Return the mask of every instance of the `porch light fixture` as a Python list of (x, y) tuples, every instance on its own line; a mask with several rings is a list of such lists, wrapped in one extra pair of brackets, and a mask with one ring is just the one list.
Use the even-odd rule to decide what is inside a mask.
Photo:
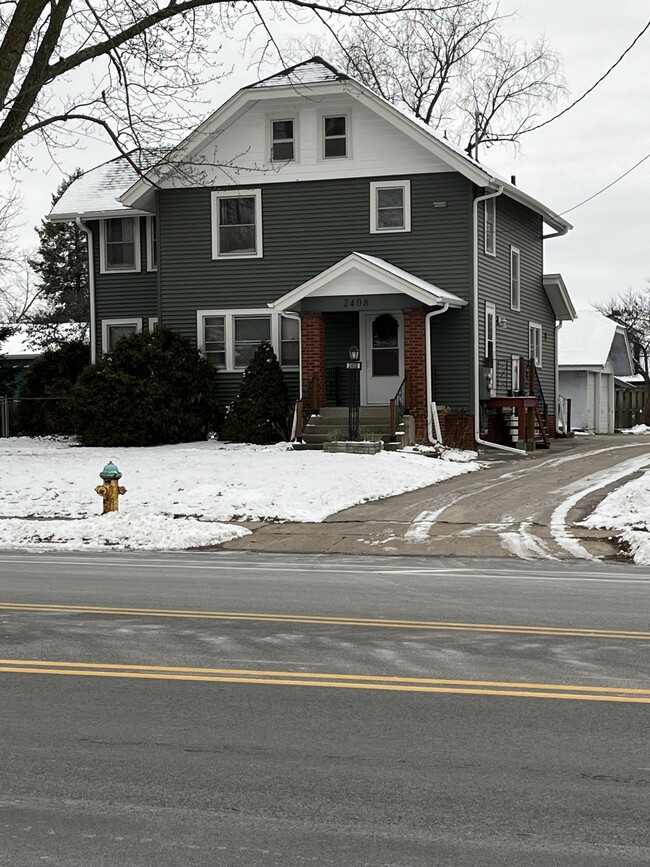
[(360, 351), (358, 346), (353, 345), (349, 347), (349, 357), (351, 361), (358, 361), (360, 356)]

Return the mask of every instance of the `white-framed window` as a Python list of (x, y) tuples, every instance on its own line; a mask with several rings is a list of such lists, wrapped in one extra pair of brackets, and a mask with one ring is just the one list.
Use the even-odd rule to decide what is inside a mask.
[(348, 116), (344, 114), (338, 115), (326, 115), (322, 117), (322, 156), (325, 159), (336, 158), (345, 158), (349, 156), (349, 120)]
[(295, 118), (286, 118), (278, 119), (272, 118), (270, 121), (270, 154), (272, 162), (287, 162), (297, 160), (297, 124)]
[(142, 318), (122, 318), (118, 319), (108, 319), (102, 320), (102, 352), (107, 353), (113, 351), (118, 341), (123, 337), (142, 331)]
[(484, 199), (484, 249), (485, 253), (492, 256), (496, 256), (496, 198)]
[(124, 217), (100, 220), (100, 273), (116, 273), (140, 271), (141, 267), (140, 252), (140, 217)]
[(384, 233), (411, 232), (411, 219), (410, 180), (400, 181), (370, 182), (370, 233)]
[(536, 367), (541, 368), (542, 366), (542, 339), (543, 333), (541, 324), (529, 322), (529, 358), (533, 360)]
[(147, 260), (147, 271), (156, 271), (158, 263), (157, 219), (157, 216), (150, 216), (146, 218), (146, 238)]
[(151, 332), (158, 330), (159, 321), (158, 317), (148, 317), (148, 331)]
[(212, 259), (231, 258), (262, 258), (262, 197), (260, 188), (251, 190), (217, 191), (212, 193)]
[(512, 354), (511, 357), (511, 389), (513, 394), (517, 394), (520, 390), (520, 356)]
[(489, 389), (492, 393), (496, 386), (496, 308), (494, 304), (490, 302), (486, 302), (485, 307), (485, 358), (491, 362), (489, 369), (490, 376)]
[(226, 310), (209, 310), (197, 311), (197, 340), (199, 347), (210, 361), (218, 368), (228, 371), (244, 371), (261, 342), (270, 342), (283, 368), (298, 368), (300, 353), (300, 324), (296, 319), (283, 316), (279, 313), (269, 313), (268, 308), (256, 309)]
[(511, 246), (510, 249), (510, 298), (511, 310), (520, 311), (521, 299), (520, 264), (521, 263), (520, 252), (518, 248)]

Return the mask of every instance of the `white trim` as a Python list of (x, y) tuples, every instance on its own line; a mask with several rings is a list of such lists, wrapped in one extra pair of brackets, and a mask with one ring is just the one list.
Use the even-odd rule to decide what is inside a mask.
[[(543, 328), (540, 323), (529, 321), (528, 325), (529, 341), (529, 359), (533, 360), (537, 368), (542, 368), (543, 340)], [(539, 356), (536, 354), (534, 342), (532, 338), (533, 332), (537, 332), (539, 335)]]
[[(299, 114), (270, 114), (266, 116), (266, 152), (268, 155), (268, 160), (272, 165), (281, 166), (290, 163), (299, 163)], [(284, 159), (273, 160), (273, 122), (286, 122), (290, 120), (293, 124), (293, 137), (291, 140), (293, 144), (293, 156), (290, 160)], [(277, 141), (290, 141), (287, 139)]]
[[(493, 351), (492, 356), (491, 381), (489, 390), (491, 395), (496, 394), (496, 356), (497, 342), (496, 337), (497, 333), (496, 322), (497, 317), (496, 312), (496, 305), (492, 302), (485, 302), (484, 317), (484, 358), (491, 358), (488, 349), (488, 337), (492, 343)], [(488, 336), (488, 318), (491, 314), (492, 320), (492, 327), (491, 334)]]
[(102, 331), (102, 353), (106, 353), (109, 352), (109, 328), (112, 326), (127, 325), (134, 325), (136, 333), (140, 333), (142, 330), (142, 317), (129, 317), (131, 318), (101, 319)]
[[(259, 258), (263, 257), (262, 206), (262, 190), (258, 189), (247, 189), (219, 190), (211, 192), (211, 222), (212, 244), (212, 260), (221, 259)], [(219, 244), (218, 203), (220, 199), (233, 198), (255, 197), (255, 252), (219, 253)]]
[(399, 373), (394, 378), (399, 385), (404, 376), (404, 352), (405, 348), (404, 329), (404, 310), (376, 310), (360, 314), (359, 333), (360, 357), (363, 363), (362, 374), (360, 378), (360, 397), (361, 405), (368, 406), (383, 406), (388, 404), (394, 395), (394, 390), (386, 399), (376, 400), (371, 403), (369, 401), (369, 380), (373, 379), (372, 372), (372, 347), (368, 337), (369, 324), (380, 316), (387, 315), (392, 316), (397, 322), (399, 328), (398, 332), (399, 338), (398, 348), (399, 354)]
[(380, 281), (397, 293), (402, 293), (414, 298), (428, 306), (446, 304), (454, 308), (460, 308), (468, 305), (466, 301), (383, 260), (369, 255), (353, 252), (329, 268), (269, 304), (272, 309), (285, 310), (297, 304), (307, 296), (318, 297), (322, 294), (323, 289), (349, 271), (355, 269)]
[[(496, 219), (496, 198), (489, 198), (484, 200), (484, 251), (486, 255), (496, 257), (496, 236), (497, 232)], [(492, 228), (490, 233), (488, 233), (488, 210), (491, 210), (491, 224)]]
[(159, 322), (159, 318), (156, 316), (154, 317), (148, 317), (148, 332), (152, 332), (157, 329), (155, 328), (157, 327)]
[(123, 219), (131, 219), (134, 223), (134, 266), (126, 268), (107, 268), (106, 259), (106, 224), (107, 220), (103, 219), (99, 221), (100, 239), (100, 274), (136, 273), (141, 271), (141, 252), (140, 229), (140, 217), (128, 216), (123, 217), (115, 217), (109, 218), (110, 220)]
[[(234, 352), (235, 348), (234, 331), (234, 319), (247, 317), (254, 318), (264, 318), (270, 320), (270, 340), (277, 357), (281, 360), (280, 318), (283, 312), (270, 311), (268, 307), (262, 308), (241, 308), (201, 309), (197, 310), (197, 346), (201, 352), (205, 353), (205, 340), (204, 319), (208, 317), (224, 317), (225, 367), (219, 369), (228, 372), (243, 372), (246, 368), (235, 366)], [(299, 370), (299, 365), (282, 366), (283, 370), (290, 371)], [(298, 340), (300, 346), (300, 330)]]
[[(157, 261), (158, 255), (156, 258), (156, 264), (153, 264), (153, 244), (154, 238), (153, 225), (153, 221), (157, 219), (155, 215), (146, 216), (146, 253), (147, 259), (146, 268), (148, 272), (153, 272), (157, 271)], [(156, 234), (158, 234), (158, 227), (156, 224)], [(159, 244), (157, 243), (157, 248), (156, 252), (158, 253)]]
[[(318, 143), (318, 160), (327, 162), (339, 160), (349, 160), (352, 156), (351, 125), (351, 111), (348, 109), (344, 111), (320, 111), (318, 117), (319, 128)], [(345, 138), (346, 151), (345, 155), (329, 156), (325, 156), (325, 120), (335, 118), (345, 118)], [(329, 139), (343, 138), (330, 136)]]
[[(404, 233), (411, 231), (411, 199), (410, 180), (388, 181), (370, 181), (370, 234), (376, 234)], [(401, 188), (403, 192), (403, 227), (382, 228), (378, 227), (378, 191), (384, 189), (394, 189)]]
[[(514, 311), (521, 311), (521, 256), (520, 249), (511, 245), (510, 248), (510, 309)], [(516, 262), (516, 268), (512, 265)]]

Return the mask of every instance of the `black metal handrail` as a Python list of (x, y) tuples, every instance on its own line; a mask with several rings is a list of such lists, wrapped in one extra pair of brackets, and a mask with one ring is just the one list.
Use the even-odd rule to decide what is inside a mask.
[(302, 397), (296, 401), (294, 413), (295, 415), (295, 439), (301, 443), (304, 429), (309, 419), (312, 415), (317, 414), (319, 409), (316, 405), (316, 400), (318, 392), (318, 376), (314, 374), (303, 393)]
[(391, 441), (395, 441), (397, 430), (404, 416), (408, 411), (406, 405), (406, 397), (407, 375), (405, 375), (394, 397), (390, 401), (390, 433)]

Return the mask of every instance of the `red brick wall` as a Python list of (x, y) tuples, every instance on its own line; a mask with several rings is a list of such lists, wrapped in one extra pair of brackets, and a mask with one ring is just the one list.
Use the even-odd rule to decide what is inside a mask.
[(313, 377), (317, 376), (317, 388), (315, 398), (315, 405), (318, 409), (325, 404), (325, 320), (323, 314), (319, 312), (301, 312), (302, 379), (303, 394), (307, 389)]
[(416, 435), (418, 440), (422, 439), (421, 430), (426, 440), (427, 406), (426, 383), (425, 321), (426, 310), (422, 308), (404, 310), (404, 367), (407, 378), (407, 387), (406, 404), (411, 413), (415, 418)]

